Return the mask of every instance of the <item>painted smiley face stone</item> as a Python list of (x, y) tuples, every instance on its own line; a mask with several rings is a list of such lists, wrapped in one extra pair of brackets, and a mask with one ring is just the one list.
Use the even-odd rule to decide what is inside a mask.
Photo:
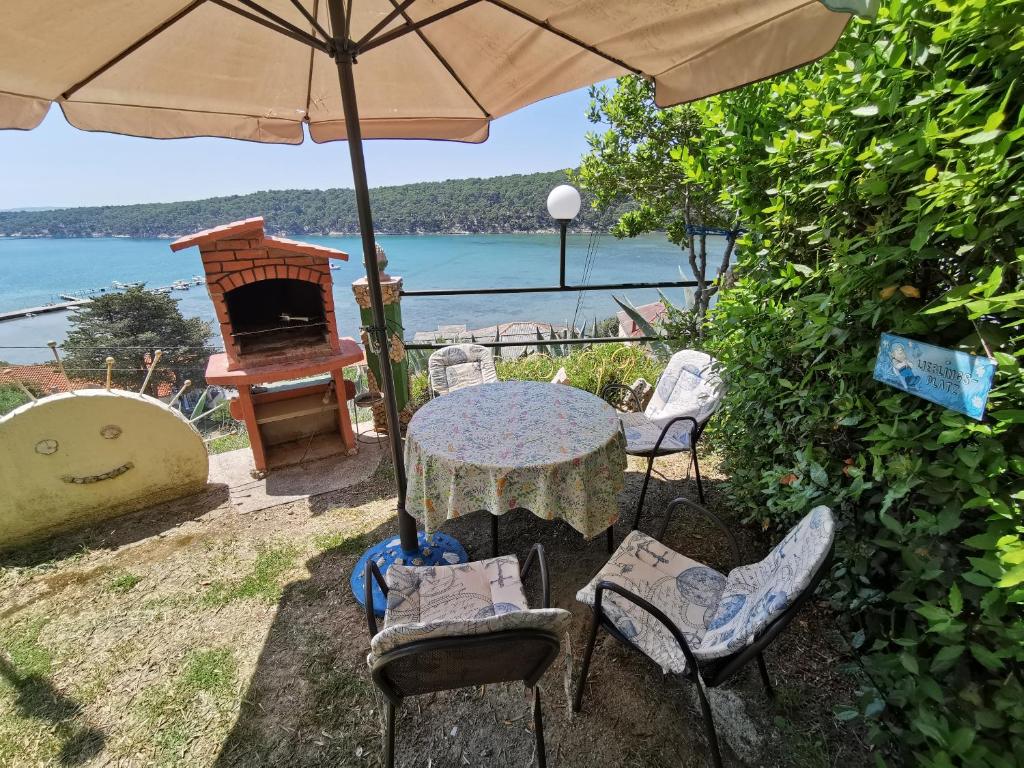
[(204, 490), (208, 475), (208, 457), (201, 436), (183, 415), (151, 397), (123, 391), (96, 389), (54, 395), (23, 405), (0, 419), (0, 550), (62, 532)]

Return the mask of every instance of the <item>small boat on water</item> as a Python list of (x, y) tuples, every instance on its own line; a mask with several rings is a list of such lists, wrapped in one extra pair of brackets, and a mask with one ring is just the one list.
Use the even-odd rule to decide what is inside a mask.
[(190, 286), (189, 282), (183, 280), (179, 280), (172, 284), (173, 290), (180, 290), (184, 291), (189, 290)]
[(196, 286), (200, 286), (204, 284), (204, 277), (197, 275), (193, 275), (192, 280), (192, 285)]

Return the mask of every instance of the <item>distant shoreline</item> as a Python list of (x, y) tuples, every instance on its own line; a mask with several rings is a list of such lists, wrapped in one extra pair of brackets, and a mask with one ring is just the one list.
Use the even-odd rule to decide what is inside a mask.
[[(171, 234), (163, 233), (151, 236), (142, 236), (119, 234), (94, 233), (89, 235), (67, 236), (35, 234), (12, 234), (0, 233), (0, 240), (78, 240), (101, 239), (158, 240), (173, 240), (191, 233)], [(554, 227), (544, 229), (522, 230), (455, 231), (407, 232), (374, 231), (374, 236), (399, 237), (502, 235), (544, 235), (557, 234), (559, 230)], [(349, 232), (340, 232), (332, 231), (327, 233), (295, 232), (279, 231), (272, 234), (293, 238), (312, 237), (357, 237), (361, 234), (357, 231)], [(604, 229), (570, 228), (569, 234), (579, 234), (606, 233)], [(664, 234), (661, 230), (644, 234)]]
[[(248, 194), (176, 202), (64, 208), (43, 210), (0, 211), (0, 238), (107, 238), (168, 239), (255, 216), (263, 216), (268, 233), (299, 237), (359, 236), (360, 224), (352, 189), (310, 190), (265, 190)], [(550, 190), (568, 180), (564, 170), (529, 174), (428, 182), (376, 188), (372, 189), (373, 225), (380, 236), (421, 235), (452, 236), (456, 235), (549, 234), (558, 232), (558, 223), (550, 215), (545, 204)], [(631, 205), (627, 200), (598, 211), (593, 205), (595, 198), (584, 189), (581, 209), (571, 224), (573, 232), (607, 231)]]

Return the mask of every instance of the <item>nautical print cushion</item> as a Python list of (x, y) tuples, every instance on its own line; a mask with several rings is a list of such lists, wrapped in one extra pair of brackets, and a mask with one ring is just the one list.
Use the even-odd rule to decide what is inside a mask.
[(468, 386), (497, 381), (497, 374), (492, 353), (485, 347), (475, 344), (450, 345), (432, 353), (428, 361), (428, 367), (432, 390), (439, 394), (446, 394)]
[(560, 609), (532, 610), (528, 608), (521, 581), (518, 561), (515, 556), (504, 556), (460, 565), (419, 567), (391, 566), (385, 577), (389, 588), (388, 601), (383, 628), (371, 641), (371, 653), (378, 656), (396, 647), (427, 638), (481, 634), (515, 628), (533, 628), (559, 633), (564, 629), (570, 614)]
[(834, 536), (834, 518), (829, 507), (819, 506), (810, 511), (761, 562), (732, 569), (728, 576), (718, 606), (695, 655), (700, 658), (717, 658), (733, 654), (749, 644), (808, 587), (813, 575), (831, 550)]
[[(606, 580), (621, 586), (661, 609), (682, 633), (692, 649), (698, 645), (708, 622), (715, 612), (727, 578), (721, 573), (670, 550), (656, 540), (637, 530), (628, 535), (608, 562), (587, 586), (577, 593), (577, 600), (592, 606), (598, 581)], [(605, 591), (602, 598), (602, 610), (621, 634), (658, 664), (665, 672), (684, 673), (686, 668), (685, 658), (677, 642), (663, 625), (644, 611), (615, 593)]]
[[(658, 434), (674, 417), (687, 416), (694, 418), (698, 424), (704, 423), (719, 407), (725, 391), (717, 361), (705, 353), (694, 350), (684, 350), (674, 354), (660, 377), (650, 402), (644, 412), (647, 421), (656, 427)], [(678, 422), (670, 428), (669, 434), (677, 444), (688, 448), (693, 422)], [(629, 425), (624, 422), (627, 432), (627, 440), (632, 444), (633, 440), (629, 436)], [(657, 434), (651, 442), (651, 449), (657, 438)]]

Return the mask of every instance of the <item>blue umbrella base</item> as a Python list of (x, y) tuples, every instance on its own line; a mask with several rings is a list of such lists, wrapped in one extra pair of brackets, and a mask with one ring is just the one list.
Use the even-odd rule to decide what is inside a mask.
[[(350, 578), (350, 586), (355, 597), (360, 604), (365, 606), (365, 583), (367, 563), (370, 559), (376, 562), (383, 575), (393, 565), (421, 566), (450, 565), (468, 562), (468, 556), (463, 546), (455, 539), (443, 533), (437, 532), (429, 535), (422, 531), (418, 531), (418, 549), (413, 551), (403, 551), (399, 537), (391, 537), (370, 547), (358, 560)], [(373, 609), (376, 616), (384, 616), (387, 600), (374, 580), (373, 587)]]

